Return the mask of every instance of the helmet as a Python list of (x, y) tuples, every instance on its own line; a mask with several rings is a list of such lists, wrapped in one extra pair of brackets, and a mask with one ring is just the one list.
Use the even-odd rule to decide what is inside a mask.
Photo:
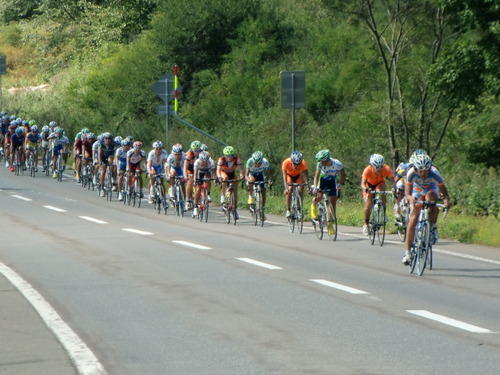
[(316, 154), (315, 158), (317, 162), (328, 161), (326, 160), (330, 159), (330, 154), (329, 150), (321, 150)]
[(107, 132), (103, 134), (103, 139), (112, 139), (113, 137), (113, 135), (109, 132)]
[(143, 145), (141, 141), (135, 141), (133, 144), (133, 148), (138, 148), (138, 149), (142, 148)]
[(172, 147), (172, 153), (181, 153), (183, 150), (182, 145), (178, 143), (179, 144), (174, 144)]
[(208, 151), (208, 146), (206, 144), (202, 144), (200, 147), (201, 150), (204, 151)]
[(123, 138), (121, 136), (117, 136), (114, 138), (114, 142), (118, 144), (121, 144), (121, 142)]
[(42, 132), (49, 132), (50, 128), (46, 125), (42, 127)]
[(422, 149), (417, 149), (411, 156), (409, 161), (410, 161), (411, 164), (414, 164), (415, 158), (419, 155), (427, 155), (427, 153)]
[(413, 164), (418, 170), (426, 170), (430, 169), (432, 162), (431, 158), (426, 154), (421, 154), (416, 156), (415, 156)]
[(61, 134), (65, 133), (64, 132), (64, 129), (62, 127), (58, 127), (55, 129), (56, 133)]
[(256, 163), (261, 163), (263, 159), (263, 155), (261, 151), (255, 151), (252, 155), (252, 160)]
[(123, 146), (129, 146), (130, 144), (129, 140), (127, 139), (122, 139), (120, 143), (122, 147)]
[(87, 139), (96, 139), (96, 135), (93, 133), (91, 132), (87, 134)]
[(210, 156), (208, 152), (204, 151), (201, 151), (199, 155), (199, 159), (202, 161), (208, 161), (210, 158)]
[(28, 124), (31, 126), (36, 124), (36, 121), (34, 120), (29, 120)]
[(21, 127), (19, 127), (15, 129), (15, 133), (18, 134), (22, 134), (24, 133), (24, 129)]
[(130, 135), (129, 134), (126, 138), (132, 143), (134, 142), (134, 138)]
[(161, 141), (157, 140), (158, 141), (153, 142), (152, 147), (155, 148), (163, 148), (163, 145)]
[[(24, 120), (20, 123), (24, 126), (28, 125), (30, 126), (35, 124), (31, 124), (26, 120)], [(32, 121), (34, 122), (33, 119)]]
[(49, 124), (50, 127), (55, 127), (59, 125), (55, 122), (55, 121), (51, 121)]
[(235, 151), (233, 147), (231, 146), (226, 146), (223, 150), (223, 154), (227, 156), (230, 155), (234, 155)]
[(34, 132), (38, 132), (38, 126), (36, 125), (34, 125), (31, 127), (31, 131)]
[(290, 157), (294, 165), (295, 164), (300, 164), (303, 159), (303, 157), (301, 153), (297, 151), (293, 151)]
[(90, 132), (91, 131), (87, 128), (82, 128), (81, 131), (82, 134), (86, 134)]
[(75, 136), (75, 140), (81, 139), (82, 135), (81, 131), (80, 133), (79, 131)]
[(369, 164), (373, 166), (376, 169), (382, 168), (384, 163), (384, 159), (382, 155), (377, 154), (372, 154), (371, 157), (370, 155)]
[(190, 148), (193, 150), (199, 150), (201, 147), (201, 142), (195, 140), (191, 143)]

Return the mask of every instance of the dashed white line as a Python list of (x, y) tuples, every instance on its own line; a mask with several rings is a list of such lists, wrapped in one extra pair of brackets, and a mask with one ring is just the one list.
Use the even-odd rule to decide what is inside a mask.
[(64, 209), (58, 208), (53, 206), (47, 205), (42, 206), (44, 207), (51, 210), (58, 212), (68, 212)]
[(130, 228), (122, 228), (123, 231), (125, 231), (142, 235), (152, 235), (155, 233), (143, 231)]
[(75, 366), (79, 375), (104, 375), (107, 373), (99, 361), (85, 343), (79, 337), (62, 319), (47, 301), (26, 281), (10, 268), (4, 264), (0, 262), (0, 273), (10, 281), (19, 291), (33, 307), (67, 352)]
[(330, 287), (347, 292), (353, 294), (359, 294), (357, 295), (364, 294), (370, 294), (370, 293), (357, 289), (330, 281), (322, 279), (310, 279), (310, 281), (329, 287)]
[(209, 250), (212, 248), (205, 246), (201, 245), (192, 243), (190, 242), (179, 240), (173, 240), (172, 242), (186, 246), (196, 248), (202, 250)]
[(473, 325), (460, 321), (441, 315), (437, 314), (424, 310), (406, 310), (410, 313), (448, 325), (464, 330), (475, 333), (493, 333), (490, 330)]
[(78, 216), (82, 219), (93, 222), (99, 224), (107, 224), (107, 222), (94, 218), (86, 216)]
[(14, 194), (10, 196), (17, 198), (18, 199), (20, 199), (26, 201), (32, 201), (32, 199), (18, 195)]
[(254, 265), (272, 270), (275, 270), (282, 269), (282, 267), (280, 267), (262, 262), (248, 258), (235, 258), (235, 259)]

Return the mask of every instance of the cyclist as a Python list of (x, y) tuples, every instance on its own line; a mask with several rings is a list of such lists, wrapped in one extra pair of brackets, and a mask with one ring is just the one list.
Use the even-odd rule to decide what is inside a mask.
[(26, 160), (29, 160), (30, 153), (33, 152), (35, 168), (35, 171), (38, 172), (38, 167), (37, 169), (38, 161), (38, 148), (41, 141), (41, 137), (38, 131), (38, 126), (35, 124), (31, 126), (31, 131), (27, 134), (25, 138)]
[(17, 127), (14, 132), (10, 138), (10, 155), (11, 159), (10, 168), (11, 172), (14, 172), (14, 167), (15, 155), (18, 151), (19, 163), (23, 166), (24, 142), (25, 144), (24, 127)]
[(127, 155), (130, 148), (130, 141), (126, 138), (121, 140), (121, 146), (116, 150), (114, 162), (118, 171), (118, 200), (121, 201), (123, 200), (123, 196), (122, 192), (123, 186), (123, 181), (126, 169), (127, 169)]
[[(184, 172), (183, 168), (185, 163), (186, 158), (186, 154), (183, 152), (183, 148), (181, 144), (177, 143), (172, 146), (171, 152), (167, 159), (167, 163), (166, 170), (168, 174), (170, 181), (169, 195), (172, 196), (173, 192), (172, 190), (175, 183), (175, 177), (177, 176), (181, 178), (184, 176)], [(181, 187), (184, 193), (185, 191), (185, 184), (183, 179), (181, 179)]]
[(143, 185), (141, 173), (142, 173), (142, 166), (146, 159), (146, 155), (144, 150), (142, 150), (143, 145), (141, 141), (135, 141), (132, 146), (132, 149), (127, 152), (127, 163), (128, 179), (127, 184), (128, 182), (130, 189), (132, 186), (132, 174), (138, 171), (140, 176), (138, 176), (140, 187), (140, 197), (143, 198)]
[[(109, 168), (112, 174), (113, 182), (116, 178), (116, 167), (113, 161), (114, 155), (116, 151), (117, 146), (114, 141), (112, 133), (106, 132), (103, 136), (103, 141), (98, 149), (98, 156), (99, 164), (101, 167), (100, 184), (103, 188), (105, 181), (106, 170), (109, 166)], [(106, 192), (102, 188), (100, 194), (103, 198)]]
[[(301, 153), (297, 151), (293, 151), (290, 156), (283, 161), (281, 166), (283, 179), (284, 189), (284, 193), (286, 196), (286, 216), (288, 219), (291, 215), (290, 208), (292, 187), (287, 184), (297, 183), (300, 184), (307, 183), (309, 178), (308, 173), (308, 166)], [(298, 186), (299, 192), (302, 201), (303, 199), (303, 186)]]
[(63, 163), (63, 171), (65, 168), (67, 159), (68, 151), (69, 140), (64, 134), (64, 129), (56, 125), (54, 133), (53, 133), (47, 138), (51, 141), (52, 157), (52, 164), (53, 178), (57, 178), (57, 175), (55, 171), (57, 157), (62, 151)]
[(189, 204), (192, 204), (192, 196), (194, 179), (193, 175), (194, 171), (194, 163), (198, 156), (201, 150), (202, 143), (196, 140), (191, 143), (190, 148), (186, 154), (186, 159), (184, 163), (184, 175), (187, 179), (186, 194), (186, 199)]
[[(147, 170), (150, 175), (150, 179), (149, 186), (150, 192), (148, 201), (151, 205), (153, 202), (153, 195), (155, 180), (155, 175), (159, 175), (164, 174), (164, 167), (166, 162), (168, 158), (168, 154), (164, 149), (161, 141), (157, 140), (152, 145), (153, 148), (148, 155), (147, 162)], [(161, 183), (163, 187), (163, 191), (165, 191), (164, 178), (165, 177), (161, 177)]]
[[(408, 232), (406, 242), (406, 253), (402, 260), (403, 264), (408, 265), (411, 260), (410, 250), (414, 240), (416, 226), (422, 206), (420, 202), (424, 200), (436, 202), (440, 194), (443, 199), (445, 208), (450, 206), (449, 195), (443, 179), (438, 170), (432, 166), (432, 160), (427, 154), (421, 154), (414, 157), (412, 161), (413, 167), (408, 171), (405, 189), (405, 196), (412, 208), (409, 222), (407, 230)], [(438, 210), (436, 206), (429, 207), (429, 223), (431, 227), (431, 238), (437, 240), (436, 232), (437, 230), (437, 216)]]
[[(262, 151), (255, 151), (250, 158), (246, 162), (245, 174), (245, 178), (248, 183), (248, 187), (249, 193), (248, 202), (249, 206), (255, 204), (253, 195), (254, 185), (253, 183), (258, 182), (264, 182), (264, 172), (268, 173), (267, 174), (269, 186), (273, 184), (273, 175), (272, 170), (268, 161), (263, 155)], [(261, 185), (262, 197), (262, 209), (264, 212), (266, 201), (266, 190), (265, 185)]]
[(50, 128), (46, 125), (42, 127), (41, 138), (42, 159), (42, 163), (44, 164), (43, 169), (44, 167), (44, 173), (46, 168), (45, 163), (46, 156), (49, 151), (49, 141), (48, 136), (49, 138), (50, 132), (49, 134)]
[[(201, 151), (199, 155), (194, 164), (194, 178), (197, 185), (203, 183), (202, 178), (211, 178), (215, 171), (215, 164), (209, 153), (206, 151)], [(193, 216), (196, 216), (198, 213), (198, 204), (201, 191), (197, 188), (195, 192), (194, 203)], [(207, 181), (207, 200), (211, 203), (210, 193), (211, 185), (211, 181)]]
[[(227, 180), (232, 180), (236, 179), (235, 175), (237, 170), (239, 173), (239, 179), (243, 179), (244, 175), (241, 161), (239, 157), (235, 154), (235, 149), (231, 146), (226, 146), (223, 150), (224, 155), (219, 158), (217, 164), (217, 176), (219, 180), (222, 184), (221, 189), (221, 199), (220, 197), (221, 204), (225, 202), (225, 195), (227, 187)], [(234, 194), (234, 208), (237, 209), (238, 199), (238, 185), (236, 181), (232, 183)], [(239, 218), (237, 210), (236, 212), (235, 219)]]
[[(345, 183), (346, 175), (343, 165), (339, 160), (332, 158), (329, 150), (321, 150), (316, 154), (315, 158), (317, 162), (313, 185), (316, 189), (316, 194), (312, 200), (311, 209), (311, 215), (312, 219), (317, 220), (317, 204), (322, 198), (323, 194), (321, 190), (329, 190), (327, 194), (332, 205), (334, 213), (336, 212), (336, 204), (341, 187)], [(337, 184), (336, 180), (339, 173), (340, 175), (339, 183)]]
[(12, 124), (13, 125), (9, 125), (7, 133), (5, 134), (4, 141), (3, 145), (4, 145), (5, 154), (5, 158), (6, 162), (5, 166), (8, 167), (11, 165), (9, 161), (11, 157), (10, 151), (11, 147), (11, 138), (12, 136), (15, 132), (16, 126)]
[(87, 134), (90, 132), (88, 128), (84, 128), (79, 132), (77, 133), (75, 137), (73, 150), (74, 156), (75, 177), (78, 184), (80, 181), (81, 171), (83, 152), (83, 144), (87, 138)]
[(93, 173), (93, 184), (96, 185), (98, 184), (99, 161), (99, 150), (103, 141), (102, 134), (101, 134), (96, 137), (96, 139), (92, 144), (92, 160), (94, 168)]
[[(384, 159), (382, 155), (376, 154), (371, 154), (369, 161), (369, 164), (364, 170), (362, 174), (361, 187), (363, 194), (363, 198), (365, 202), (364, 215), (364, 223), (362, 231), (365, 236), (369, 234), (368, 224), (372, 209), (374, 196), (369, 191), (384, 191), (386, 188), (385, 180), (388, 179), (391, 183), (393, 190), (395, 187), (394, 174), (391, 168), (386, 164), (384, 164)], [(382, 202), (385, 213), (386, 199), (385, 195), (382, 195)]]

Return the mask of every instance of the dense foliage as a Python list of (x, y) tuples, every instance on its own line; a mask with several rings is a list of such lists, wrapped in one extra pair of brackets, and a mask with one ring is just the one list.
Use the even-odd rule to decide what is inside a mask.
[(356, 197), (360, 173), (371, 153), (382, 153), (393, 166), (406, 159), (416, 147), (428, 150), (447, 180), (452, 195), (465, 213), (499, 216), (500, 120), (500, 6), (494, 1), (442, 0), (438, 2), (426, 0), (351, 0), (310, 0), (306, 2), (291, 0), (186, 0), (182, 2), (167, 0), (5, 0), (0, 5), (0, 53), (8, 55), (9, 74), (3, 80), (9, 87), (50, 83), (50, 91), (2, 95), (0, 106), (7, 111), (46, 122), (56, 119), (72, 134), (85, 125), (97, 132), (108, 130), (121, 135), (130, 134), (147, 142), (159, 137), (169, 144), (179, 141), (187, 146), (194, 138), (206, 142), (217, 156), (220, 146), (169, 117), (169, 132), (165, 135), (165, 117), (156, 115), (156, 106), (161, 103), (150, 88), (164, 72), (172, 73), (175, 63), (180, 67), (179, 81), (183, 87), (179, 116), (226, 143), (234, 145), (245, 159), (256, 149), (262, 150), (277, 169), (281, 160), (290, 152), (291, 111), (280, 108), (279, 71), (302, 70), (306, 72), (306, 108), (295, 111), (296, 145), (312, 166), (314, 154), (321, 148), (328, 148), (345, 164), (350, 183), (346, 192)]

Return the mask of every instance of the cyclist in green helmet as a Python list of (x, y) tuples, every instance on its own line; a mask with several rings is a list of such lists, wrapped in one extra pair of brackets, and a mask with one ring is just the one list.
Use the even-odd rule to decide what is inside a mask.
[[(221, 194), (221, 205), (225, 200), (225, 195), (227, 187), (227, 183), (224, 181), (231, 180), (236, 180), (236, 171), (240, 172), (239, 173), (239, 179), (243, 179), (244, 175), (241, 161), (239, 157), (235, 154), (235, 149), (231, 146), (226, 146), (223, 150), (223, 155), (218, 159), (217, 168), (217, 176), (222, 183)], [(235, 199), (235, 208), (237, 208), (238, 196), (238, 186), (237, 182), (233, 182), (233, 187)], [(236, 219), (238, 219), (238, 214), (236, 210)]]

